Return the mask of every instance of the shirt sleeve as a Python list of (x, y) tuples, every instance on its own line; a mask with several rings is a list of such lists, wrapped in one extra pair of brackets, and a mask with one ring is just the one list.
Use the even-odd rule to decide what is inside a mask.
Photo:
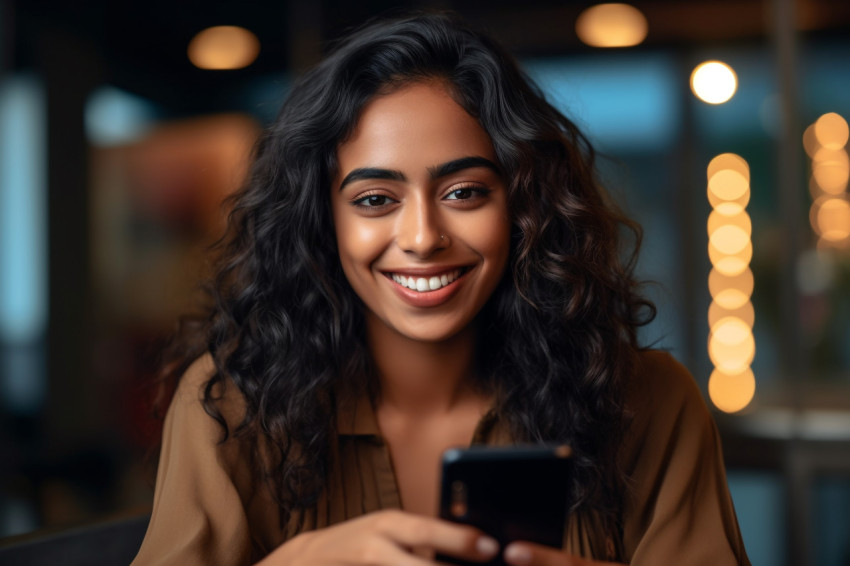
[(629, 397), (629, 408), (634, 416), (628, 432), (622, 461), (630, 481), (624, 503), (624, 548), (632, 566), (675, 564), (682, 566), (699, 566), (749, 565), (728, 489), (719, 436), (716, 426), (696, 384), (688, 371), (667, 353), (650, 352), (642, 355), (638, 372)]
[(223, 428), (204, 411), (201, 401), (203, 385), (214, 372), (213, 362), (207, 354), (194, 363), (182, 378), (165, 418), (152, 514), (146, 535), (132, 566), (173, 565), (240, 565), (250, 563), (252, 547), (245, 508), (234, 478), (238, 477), (239, 446), (230, 440), (222, 444)]

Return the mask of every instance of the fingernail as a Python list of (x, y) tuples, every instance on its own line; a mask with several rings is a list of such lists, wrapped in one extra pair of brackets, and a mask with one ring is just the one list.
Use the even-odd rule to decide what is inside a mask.
[(532, 557), (531, 553), (527, 548), (513, 544), (507, 547), (504, 553), (504, 558), (507, 562), (516, 566), (523, 566), (530, 564)]
[(479, 537), (476, 543), (476, 550), (483, 556), (490, 556), (494, 555), (498, 552), (499, 548), (498, 542), (490, 537), (483, 536)]

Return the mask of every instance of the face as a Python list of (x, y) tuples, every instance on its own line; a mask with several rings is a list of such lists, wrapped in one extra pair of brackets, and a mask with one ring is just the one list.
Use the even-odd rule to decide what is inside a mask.
[(509, 253), (510, 225), (506, 201), (506, 189), (490, 138), (474, 118), (465, 112), (438, 83), (417, 83), (385, 95), (377, 96), (365, 107), (352, 136), (338, 148), (338, 171), (331, 188), (331, 200), (341, 264), (348, 280), (366, 306), (369, 325), (381, 325), (408, 338), (421, 341), (446, 341), (469, 326), (501, 280)]

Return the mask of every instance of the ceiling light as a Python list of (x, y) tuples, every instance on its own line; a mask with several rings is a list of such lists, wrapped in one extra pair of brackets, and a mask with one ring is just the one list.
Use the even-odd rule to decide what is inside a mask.
[(216, 26), (202, 30), (191, 41), (188, 47), (188, 56), (191, 62), (198, 68), (212, 70), (226, 70), (243, 68), (253, 63), (259, 54), (260, 46), (259, 41), (253, 33), (246, 29), (235, 26)]
[(580, 14), (576, 22), (576, 32), (580, 40), (586, 44), (595, 47), (627, 47), (640, 44), (647, 36), (648, 27), (646, 18), (640, 11), (631, 5), (619, 3), (607, 3), (589, 7)]
[(705, 102), (712, 104), (720, 104), (728, 101), (735, 94), (737, 87), (737, 77), (733, 69), (728, 65), (720, 61), (707, 61), (697, 66), (691, 76), (691, 88), (695, 95)]

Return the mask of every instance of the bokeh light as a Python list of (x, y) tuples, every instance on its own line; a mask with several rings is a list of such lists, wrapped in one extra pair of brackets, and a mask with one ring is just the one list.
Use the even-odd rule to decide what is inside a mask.
[(749, 235), (740, 227), (730, 224), (724, 224), (714, 230), (711, 234), (709, 240), (712, 246), (725, 255), (734, 255), (744, 250), (749, 242)]
[(821, 147), (815, 135), (814, 124), (810, 124), (805, 130), (803, 136), (803, 146), (805, 151), (809, 157), (814, 157), (817, 151)]
[(720, 104), (729, 101), (737, 90), (737, 77), (733, 69), (728, 65), (720, 61), (708, 61), (702, 63), (695, 68), (691, 76), (691, 89), (698, 98), (710, 104)]
[(815, 202), (812, 208), (813, 220), (812, 224), (816, 233), (824, 239), (833, 242), (839, 242), (850, 237), (850, 203), (844, 198), (836, 197), (834, 198), (823, 198)]
[(745, 159), (727, 152), (712, 159), (707, 168), (707, 197), (713, 209), (707, 220), (707, 231), (709, 239), (708, 252), (712, 267), (707, 281), (712, 301), (708, 311), (709, 339), (707, 344), (709, 356), (715, 368), (710, 381), (709, 394), (715, 406), (726, 412), (736, 412), (747, 406), (753, 398), (755, 390), (755, 379), (750, 367), (755, 355), (755, 342), (752, 331), (756, 313), (750, 300), (754, 287), (754, 278), (749, 266), (753, 254), (752, 239), (752, 222), (746, 208), (750, 195), (750, 171)]
[(718, 155), (711, 160), (707, 168), (707, 179), (711, 179), (718, 172), (724, 170), (731, 170), (740, 173), (745, 179), (748, 184), (750, 181), (750, 170), (746, 160), (734, 153), (724, 153)]
[(606, 3), (589, 7), (580, 14), (576, 22), (576, 33), (580, 40), (587, 45), (605, 48), (634, 46), (639, 44), (646, 38), (648, 31), (648, 25), (645, 16), (636, 8), (630, 5), (622, 3)]
[(729, 317), (721, 321), (710, 334), (709, 343), (709, 356), (715, 368), (727, 373), (734, 374), (746, 371), (755, 357), (755, 342), (751, 331), (741, 320)]
[(739, 171), (730, 169), (721, 169), (709, 177), (708, 184), (709, 192), (722, 201), (734, 201), (746, 195), (749, 191), (749, 182), (746, 176)]
[(190, 60), (196, 67), (209, 70), (229, 70), (243, 68), (254, 62), (260, 51), (259, 41), (253, 33), (246, 29), (235, 26), (216, 26), (201, 30), (191, 41), (188, 47), (187, 53)]
[[(751, 235), (752, 231), (752, 224), (749, 216), (744, 209), (735, 203), (722, 203), (730, 206), (720, 206), (713, 209), (708, 218), (707, 229), (709, 237), (717, 230), (724, 226), (735, 226), (743, 231), (748, 239)], [(726, 213), (731, 211), (731, 215)]]
[[(803, 145), (811, 160), (811, 176), (809, 180), (809, 191), (813, 201), (809, 213), (810, 225), (819, 238), (815, 246), (817, 250), (837, 250), (850, 247), (850, 195), (846, 192), (850, 181), (850, 158), (845, 148), (850, 137), (850, 129), (845, 118), (833, 112), (822, 115), (806, 129), (803, 138)], [(804, 279), (798, 278), (798, 284), (810, 290), (819, 287), (816, 285), (803, 285)]]
[(709, 379), (708, 390), (713, 403), (721, 410), (728, 413), (735, 413), (747, 407), (753, 399), (756, 386), (754, 373), (749, 369), (737, 374), (731, 374), (715, 369)]
[[(724, 291), (734, 290), (744, 294), (747, 300), (752, 294), (754, 287), (754, 278), (751, 270), (748, 268), (741, 273), (733, 276), (727, 275), (719, 271), (715, 267), (709, 272), (708, 284), (710, 295), (716, 302)], [(740, 305), (733, 303), (720, 305), (725, 308), (732, 309), (739, 308)]]
[(812, 160), (812, 177), (820, 189), (824, 192), (833, 195), (838, 195), (846, 190), (850, 176), (850, 158), (844, 149), (829, 149), (823, 146), (815, 154)]
[(734, 317), (742, 321), (750, 327), (753, 326), (755, 319), (755, 312), (752, 303), (747, 299), (742, 306), (736, 308), (730, 309), (725, 308), (715, 301), (712, 302), (709, 308), (708, 316), (709, 328), (714, 328), (720, 320), (726, 317)]
[(716, 248), (710, 241), (708, 248), (709, 259), (714, 269), (724, 275), (733, 276), (740, 274), (749, 268), (749, 264), (752, 259), (753, 251), (751, 241), (748, 239), (746, 246), (741, 250), (733, 255), (725, 254)]
[(836, 113), (833, 112), (822, 115), (814, 124), (814, 134), (818, 144), (824, 148), (835, 150), (844, 148), (847, 143), (850, 136), (850, 129), (845, 119)]

